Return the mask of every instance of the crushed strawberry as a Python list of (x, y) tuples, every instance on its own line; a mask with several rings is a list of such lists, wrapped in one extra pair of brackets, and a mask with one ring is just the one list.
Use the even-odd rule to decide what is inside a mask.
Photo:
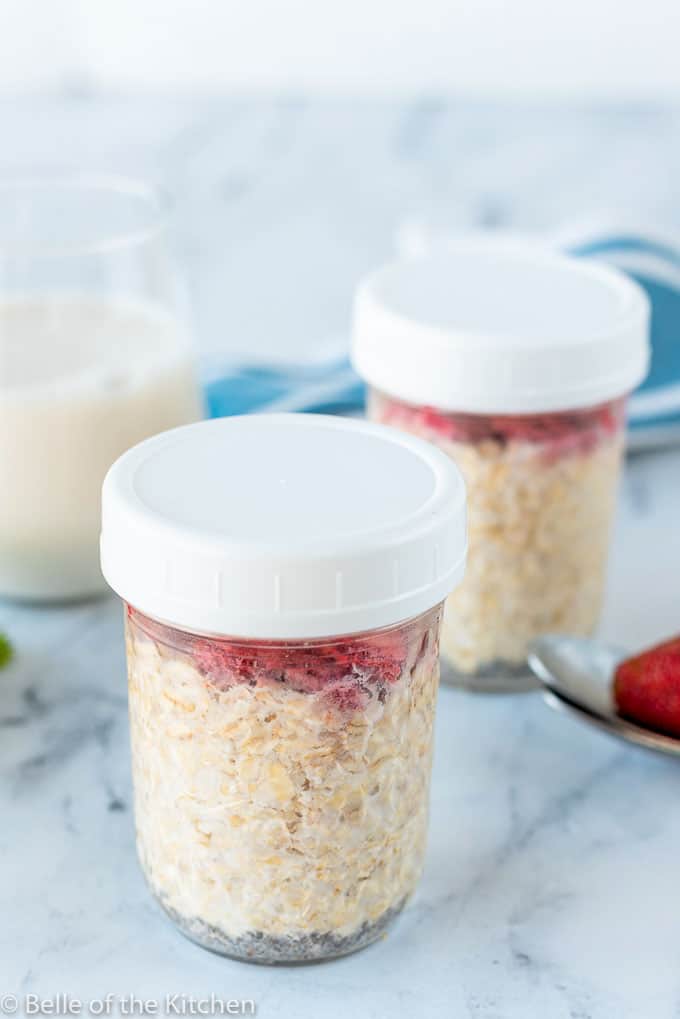
[(680, 738), (680, 637), (676, 637), (624, 661), (617, 668), (614, 681), (614, 695), (618, 711), (623, 716), (639, 724)]
[(372, 696), (384, 697), (386, 689), (400, 678), (407, 658), (409, 627), (403, 626), (360, 636), (339, 638), (335, 641), (314, 641), (303, 643), (236, 641), (199, 636), (176, 630), (142, 616), (133, 609), (132, 618), (152, 637), (187, 654), (216, 689), (227, 689), (238, 683), (254, 686), (269, 686), (281, 683), (298, 692), (323, 695), (325, 701), (344, 710), (357, 710), (364, 707)]
[[(323, 701), (330, 706), (348, 712), (353, 712), (365, 709), (371, 697), (375, 691), (353, 676), (348, 676), (343, 678), (331, 680), (322, 691)], [(377, 696), (381, 696), (379, 690)]]
[(346, 639), (334, 644), (325, 643), (298, 645), (256, 643), (246, 644), (196, 637), (187, 650), (199, 668), (218, 687), (227, 687), (239, 682), (255, 686), (282, 683), (296, 691), (310, 694), (323, 692), (324, 696), (343, 708), (357, 708), (363, 705), (372, 688), (388, 685), (397, 681), (401, 673), (407, 650), (404, 634), (397, 630), (385, 632), (378, 637)]
[(412, 406), (380, 395), (379, 416), (386, 423), (454, 442), (474, 443), (490, 440), (502, 443), (521, 441), (533, 444), (560, 444), (561, 451), (589, 451), (603, 436), (615, 434), (623, 422), (624, 400), (617, 400), (591, 408), (546, 414), (504, 415), (490, 415), (446, 412), (430, 407)]

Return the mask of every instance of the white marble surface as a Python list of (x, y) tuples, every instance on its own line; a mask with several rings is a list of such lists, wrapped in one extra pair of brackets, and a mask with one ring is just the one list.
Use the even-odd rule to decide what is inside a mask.
[[(0, 626), (12, 636), (18, 656), (0, 680), (0, 1007), (3, 993), (101, 997), (108, 992), (160, 999), (166, 992), (255, 999), (260, 1017), (482, 1017), (490, 1019), (666, 1019), (680, 1015), (680, 898), (678, 887), (680, 784), (679, 764), (615, 744), (546, 709), (538, 695), (475, 697), (444, 689), (439, 704), (430, 844), (425, 875), (416, 898), (384, 941), (349, 959), (309, 968), (262, 969), (219, 959), (184, 941), (161, 916), (145, 889), (134, 858), (121, 619), (117, 603), (109, 599), (59, 610), (0, 606)], [(359, 272), (389, 252), (395, 222), (404, 211), (435, 210), (457, 223), (541, 227), (604, 209), (678, 226), (680, 211), (673, 203), (680, 160), (680, 114), (669, 110), (547, 111), (415, 101), (409, 104), (100, 100), (75, 97), (0, 106), (4, 164), (11, 167), (68, 154), (79, 164), (147, 170), (177, 189), (180, 245), (195, 283), (198, 327), (202, 346), (288, 355), (345, 329), (352, 285)], [(629, 459), (620, 501), (602, 633), (631, 647), (680, 629), (680, 450)]]

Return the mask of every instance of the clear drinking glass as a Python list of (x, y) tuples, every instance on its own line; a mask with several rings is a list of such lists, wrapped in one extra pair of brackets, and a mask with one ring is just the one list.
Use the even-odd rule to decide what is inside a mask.
[(153, 188), (131, 180), (75, 175), (36, 175), (0, 180), (0, 487), (0, 595), (26, 599), (63, 599), (87, 596), (105, 589), (98, 562), (101, 484), (108, 468), (126, 448), (159, 431), (199, 419), (202, 413), (186, 314), (187, 302), (168, 245), (168, 206)]

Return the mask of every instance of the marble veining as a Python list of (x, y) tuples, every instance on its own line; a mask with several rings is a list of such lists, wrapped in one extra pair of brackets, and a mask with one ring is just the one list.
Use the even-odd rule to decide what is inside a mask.
[[(60, 608), (0, 606), (0, 624), (16, 645), (16, 659), (0, 680), (0, 993), (69, 994), (83, 998), (123, 993), (160, 998), (169, 992), (255, 999), (260, 1017), (480, 1017), (492, 1019), (665, 1019), (680, 1016), (680, 920), (678, 874), (680, 772), (677, 763), (621, 746), (545, 709), (538, 694), (476, 697), (445, 688), (440, 695), (428, 860), (417, 896), (385, 939), (359, 955), (316, 967), (267, 970), (216, 958), (180, 938), (146, 892), (134, 855), (121, 610), (114, 598)], [(200, 347), (291, 358), (347, 328), (351, 288), (361, 271), (390, 253), (395, 226), (404, 213), (423, 210), (452, 224), (547, 228), (604, 210), (672, 226), (680, 225), (675, 186), (680, 166), (680, 109), (557, 109), (448, 102), (426, 97), (409, 102), (371, 103), (333, 101), (103, 98), (78, 96), (0, 104), (4, 169), (49, 161), (64, 151), (79, 165), (146, 172), (177, 192), (177, 242), (192, 283)], [(678, 630), (680, 597), (680, 449), (629, 457), (621, 489), (602, 635), (631, 648)]]

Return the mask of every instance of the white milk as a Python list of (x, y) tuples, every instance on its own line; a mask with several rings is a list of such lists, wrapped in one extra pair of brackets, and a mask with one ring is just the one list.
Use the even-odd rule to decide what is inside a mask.
[(104, 475), (115, 459), (133, 444), (160, 431), (201, 418), (201, 406), (194, 368), (185, 333), (173, 318), (150, 305), (92, 297), (48, 296), (0, 300), (0, 595), (33, 599), (58, 599), (88, 595), (105, 587), (99, 568), (100, 492)]

